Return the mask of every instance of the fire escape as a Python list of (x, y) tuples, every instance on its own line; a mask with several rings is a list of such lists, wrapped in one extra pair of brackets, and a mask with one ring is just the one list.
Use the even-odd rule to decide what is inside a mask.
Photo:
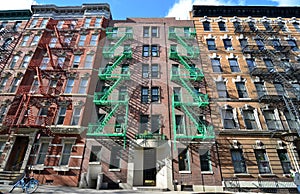
[[(96, 123), (90, 123), (88, 129), (87, 136), (106, 138), (116, 138), (123, 139), (124, 147), (126, 146), (126, 137), (128, 114), (128, 96), (126, 91), (122, 90), (122, 83), (130, 78), (129, 66), (121, 66), (122, 61), (132, 58), (132, 51), (130, 46), (124, 44), (127, 40), (131, 40), (133, 36), (131, 28), (110, 28), (112, 27), (106, 29), (106, 38), (111, 44), (103, 49), (103, 57), (109, 61), (105, 68), (100, 68), (98, 74), (100, 81), (104, 84), (102, 87), (102, 91), (94, 93), (94, 102), (99, 109), (104, 111), (106, 113), (101, 115)], [(115, 119), (115, 123), (111, 123), (113, 118)]]
[[(70, 107), (71, 103), (71, 98), (60, 96), (63, 92), (63, 87), (67, 74), (72, 73), (69, 69), (69, 67), (54, 60), (54, 58), (58, 58), (59, 53), (64, 52), (71, 56), (70, 54), (73, 50), (71, 43), (62, 42), (66, 35), (66, 31), (57, 29), (58, 20), (50, 19), (42, 35), (29, 64), (25, 72), (24, 77), (16, 93), (16, 95), (8, 112), (5, 118), (4, 125), (8, 126), (9, 130), (17, 132), (19, 128), (34, 128), (40, 130), (37, 132), (46, 135), (53, 135), (49, 127), (53, 124), (60, 103), (68, 104), (67, 107)], [(59, 43), (54, 46), (49, 47), (52, 36), (56, 37)], [(76, 40), (76, 33), (68, 31), (67, 34), (68, 37), (73, 36), (72, 40)], [(43, 61), (43, 56), (48, 56), (49, 61)]]
[(0, 28), (0, 73), (2, 72), (6, 65), (13, 51), (21, 36), (21, 33), (16, 30), (15, 27), (9, 26), (0, 26), (1, 30)]
[[(174, 92), (172, 99), (172, 117), (173, 123), (174, 141), (187, 139), (191, 140), (198, 139), (210, 139), (214, 138), (214, 134), (213, 127), (208, 125), (204, 120), (199, 117), (199, 116), (209, 104), (208, 95), (200, 92), (195, 88), (195, 85), (203, 80), (204, 76), (203, 72), (198, 68), (194, 66), (193, 60), (199, 58), (199, 50), (198, 46), (193, 46), (193, 42), (197, 42), (196, 39), (196, 33), (190, 28), (170, 27), (168, 36), (169, 40), (175, 41), (179, 44), (175, 45), (171, 45), (169, 54), (169, 58), (178, 62), (183, 67), (172, 67), (171, 74), (171, 80), (181, 86), (186, 90), (188, 94), (183, 96), (181, 92)], [(184, 127), (188, 130), (183, 134), (178, 134), (178, 129), (183, 126), (179, 126), (176, 120), (175, 109), (183, 111), (190, 121), (189, 126)]]
[[(281, 41), (281, 44), (279, 41), (273, 42), (272, 38), (277, 38), (280, 36), (288, 36), (284, 33), (281, 33), (282, 28), (279, 24), (271, 25), (265, 30), (261, 30), (256, 27), (251, 23), (244, 23), (237, 26), (235, 32), (243, 34), (255, 35), (255, 38), (260, 41), (255, 42), (258, 44), (251, 43), (246, 45), (242, 50), (243, 53), (251, 56), (252, 57), (266, 57), (272, 60), (272, 65), (266, 65), (258, 64), (251, 68), (250, 69), (250, 76), (256, 76), (266, 81), (271, 82), (277, 82), (282, 84), (285, 91), (286, 92), (278, 93), (276, 99), (274, 96), (266, 94), (258, 99), (261, 101), (264, 100), (268, 103), (279, 104), (276, 102), (283, 102), (289, 113), (294, 121), (300, 126), (300, 118), (299, 109), (300, 93), (299, 89), (293, 86), (293, 81), (299, 82), (299, 73), (300, 75), (299, 63), (295, 62), (288, 62), (280, 60), (285, 59), (291, 58), (294, 54), (292, 50), (292, 46), (285, 41)], [(296, 130), (300, 137), (300, 130), (298, 126)]]

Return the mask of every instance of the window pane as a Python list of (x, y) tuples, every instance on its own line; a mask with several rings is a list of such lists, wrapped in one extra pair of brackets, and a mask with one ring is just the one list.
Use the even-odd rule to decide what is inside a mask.
[(200, 153), (205, 152), (202, 154), (200, 154), (200, 161), (201, 171), (211, 171), (210, 152), (209, 150), (205, 151), (204, 150), (200, 150)]
[(245, 160), (243, 156), (243, 153), (241, 149), (232, 149), (231, 151), (231, 155), (232, 161), (234, 168), (234, 173), (247, 173), (246, 170), (246, 164)]
[(186, 149), (178, 148), (178, 157), (179, 171), (189, 171), (190, 169), (189, 165), (189, 161), (188, 150)]
[(262, 174), (270, 174), (271, 172), (270, 166), (269, 165), (269, 161), (267, 157), (266, 152), (264, 149), (256, 149), (255, 152), (256, 160), (258, 165), (259, 173)]
[(119, 153), (120, 155), (119, 150), (121, 149), (117, 146), (113, 146), (111, 152), (110, 158), (110, 162), (109, 169), (119, 169), (120, 167), (120, 158)]

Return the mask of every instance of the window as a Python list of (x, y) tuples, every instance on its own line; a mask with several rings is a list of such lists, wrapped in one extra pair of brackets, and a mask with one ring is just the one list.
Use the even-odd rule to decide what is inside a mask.
[(120, 101), (125, 101), (126, 100), (127, 92), (127, 87), (125, 86), (120, 86), (119, 90), (119, 94), (118, 99)]
[(155, 57), (159, 56), (159, 52), (158, 47), (157, 45), (152, 45), (151, 48), (151, 54), (154, 58)]
[(46, 156), (46, 155), (48, 152), (49, 143), (41, 143), (40, 146), (36, 162), (36, 164), (44, 164), (44, 163)]
[(280, 21), (279, 20), (278, 25), (283, 32), (287, 32), (288, 31), (286, 26), (285, 22)]
[(239, 63), (238, 65), (237, 59), (228, 59), (231, 71), (234, 72), (240, 72)]
[(181, 88), (179, 87), (174, 87), (173, 90), (174, 102), (180, 102), (181, 100)]
[(10, 69), (13, 69), (17, 63), (20, 57), (16, 55), (14, 56), (13, 57), (10, 64)]
[(52, 37), (50, 41), (49, 46), (50, 48), (54, 48), (56, 46), (57, 38), (56, 37)]
[(150, 33), (149, 30), (150, 32), (150, 27), (144, 27), (143, 30), (143, 37), (150, 37)]
[(251, 58), (247, 58), (246, 61), (249, 71), (252, 71), (256, 66), (255, 59)]
[(264, 26), (267, 31), (272, 31), (272, 26), (271, 28), (270, 22), (265, 21), (264, 23), (263, 21), (263, 24)]
[(91, 46), (97, 46), (98, 36), (98, 34), (94, 34), (91, 36), (90, 45)]
[(127, 64), (122, 64), (121, 69), (121, 74), (124, 75), (128, 75), (129, 73), (129, 65)]
[(101, 151), (102, 147), (100, 146), (92, 146), (91, 149), (89, 160), (89, 162), (100, 162), (101, 160)]
[(149, 76), (149, 65), (147, 64), (143, 64), (142, 67), (142, 78), (148, 78)]
[(281, 96), (285, 94), (285, 90), (282, 84), (281, 83), (277, 83), (275, 82), (274, 84), (276, 91), (279, 96)]
[(203, 24), (204, 31), (211, 31), (211, 29), (210, 22), (206, 21), (204, 21)]
[(64, 21), (58, 21), (57, 26), (58, 29), (61, 29), (63, 27)]
[(141, 115), (140, 118), (140, 133), (145, 133), (143, 132), (148, 131), (149, 117), (148, 115)]
[(34, 46), (38, 44), (40, 37), (40, 35), (36, 35), (36, 37), (35, 35), (32, 41), (30, 46)]
[(158, 37), (158, 27), (151, 27), (151, 36), (154, 37)]
[(235, 31), (240, 32), (241, 31), (241, 27), (240, 22), (237, 21), (233, 22), (233, 23), (235, 30)]
[(272, 42), (273, 46), (276, 51), (280, 51), (282, 48), (279, 40), (277, 39), (273, 39)]
[(294, 22), (293, 25), (297, 32), (300, 32), (300, 24), (298, 22)]
[(234, 168), (234, 173), (247, 173), (246, 169), (246, 165), (245, 158), (244, 158), (242, 149), (231, 149), (231, 155), (232, 161)]
[(0, 158), (4, 150), (6, 143), (5, 141), (0, 141)]
[(222, 114), (224, 129), (233, 129), (237, 128), (237, 125), (234, 118), (233, 109), (224, 109), (222, 110)]
[(231, 39), (223, 39), (224, 46), (226, 50), (233, 50)]
[(68, 165), (72, 149), (72, 144), (70, 143), (64, 143), (62, 154), (60, 162), (60, 165)]
[(144, 45), (143, 48), (143, 57), (149, 57), (149, 45)]
[(217, 82), (216, 83), (217, 91), (220, 99), (221, 98), (227, 98), (229, 97), (228, 94), (226, 86), (226, 83), (223, 81), (219, 81)]
[(39, 81), (36, 79), (35, 79), (32, 84), (30, 91), (30, 93), (36, 93), (38, 91), (39, 85)]
[(219, 58), (213, 58), (215, 59), (211, 59), (212, 66), (213, 72), (223, 72), (222, 69), (221, 65), (220, 60)]
[(81, 57), (80, 55), (74, 55), (74, 60), (73, 61), (72, 68), (78, 68), (79, 66), (80, 61)]
[(101, 18), (96, 18), (94, 26), (98, 28), (99, 27), (101, 27)]
[(148, 87), (142, 87), (141, 92), (141, 102), (144, 103), (148, 103), (149, 90)]
[(158, 78), (159, 76), (159, 65), (157, 64), (152, 64), (151, 67), (151, 78)]
[(80, 35), (79, 42), (78, 41), (78, 46), (84, 46), (84, 44), (86, 39), (86, 35)]
[(245, 49), (246, 48), (248, 44), (247, 39), (243, 38), (244, 39), (239, 39), (240, 44), (242, 49)]
[(64, 44), (65, 46), (69, 46), (71, 42), (72, 38), (71, 36), (68, 36), (64, 37)]
[(22, 21), (16, 21), (14, 26), (13, 29), (15, 31), (17, 31), (22, 24)]
[(184, 119), (183, 115), (175, 115), (175, 121), (176, 127), (175, 125), (176, 129), (176, 134), (183, 135), (185, 134), (185, 130)]
[(40, 69), (43, 70), (47, 69), (48, 64), (50, 60), (49, 57), (43, 57), (43, 59), (40, 66)]
[(86, 77), (82, 78), (81, 78), (78, 91), (79, 94), (86, 94), (86, 90), (88, 83), (88, 78)]
[(258, 98), (263, 97), (266, 93), (266, 91), (265, 86), (263, 82), (255, 82), (255, 86), (257, 91)]
[(72, 120), (71, 125), (78, 125), (79, 123), (80, 116), (81, 112), (81, 107), (75, 107), (73, 111)]
[[(7, 105), (2, 105), (0, 108), (0, 122), (1, 124), (5, 116), (8, 109)], [(1, 145), (0, 147), (1, 149)], [(1, 157), (1, 153), (0, 155)]]
[(120, 148), (117, 146), (113, 146), (111, 150), (110, 161), (109, 169), (120, 169), (120, 159), (119, 152)]
[(288, 154), (286, 149), (277, 149), (277, 153), (280, 160), (281, 164), (284, 174), (290, 174), (290, 171), (292, 167), (291, 164)]
[(160, 131), (160, 125), (161, 127), (160, 121), (161, 123), (160, 118), (162, 116), (158, 115), (152, 115), (151, 118), (151, 132), (154, 133), (159, 133)]
[(264, 50), (265, 49), (264, 44), (262, 39), (255, 39), (255, 41), (257, 45), (259, 50)]
[(270, 71), (274, 70), (274, 66), (272, 60), (270, 59), (264, 59), (264, 62), (268, 70)]
[(31, 56), (27, 55), (25, 55), (22, 62), (21, 67), (22, 68), (27, 68), (30, 60), (31, 58)]
[(93, 54), (90, 54), (86, 55), (84, 66), (84, 68), (89, 69), (91, 69), (93, 67), (93, 63), (94, 55)]
[(292, 51), (299, 51), (299, 49), (295, 40), (293, 39), (288, 39), (287, 41), (290, 46)]
[(178, 148), (178, 157), (179, 171), (190, 171), (190, 167), (189, 158), (188, 150), (187, 148), (183, 149), (184, 148)]
[(286, 120), (289, 126), (290, 130), (297, 131), (295, 130), (299, 129), (298, 123), (294, 118), (294, 116), (290, 111), (286, 110), (285, 109), (284, 113)]
[(278, 117), (278, 120), (275, 114), (275, 110), (263, 110), (263, 114), (268, 128), (268, 130), (282, 130), (282, 128), (281, 121), (280, 121)]
[(56, 125), (60, 125), (64, 124), (64, 120), (66, 116), (66, 112), (67, 108), (65, 107), (60, 107), (59, 110), (57, 119), (56, 124)]
[(2, 93), (7, 83), (8, 79), (8, 77), (4, 77), (1, 79), (0, 86), (0, 90)]
[(48, 19), (43, 19), (41, 23), (40, 28), (45, 28), (47, 23), (48, 23)]
[(190, 28), (188, 27), (184, 27), (184, 37), (190, 37), (191, 35)]
[(16, 90), (21, 80), (21, 78), (19, 77), (15, 77), (13, 81), (10, 89), (10, 93), (14, 93)]
[(33, 19), (29, 27), (30, 28), (35, 28), (37, 24), (38, 20), (39, 19)]
[(200, 161), (201, 171), (209, 171), (213, 170), (211, 168), (211, 160), (210, 151), (208, 150), (199, 150), (201, 151), (199, 152), (203, 154), (200, 154)]
[(242, 112), (245, 124), (246, 129), (258, 129), (257, 123), (254, 115), (254, 110), (242, 110)]
[(22, 46), (27, 46), (27, 42), (28, 42), (30, 36), (29, 35), (25, 35), (22, 40), (21, 45)]
[(262, 174), (267, 174), (271, 173), (271, 171), (268, 158), (267, 157), (266, 151), (263, 149), (256, 149), (254, 150), (256, 159), (258, 165), (259, 173)]
[(69, 78), (67, 82), (66, 89), (65, 87), (65, 92), (63, 92), (69, 94), (72, 93), (72, 91), (74, 84), (75, 79), (73, 78)]
[(247, 91), (245, 86), (245, 82), (235, 82), (237, 90), (239, 97), (240, 98), (248, 98), (248, 96)]
[(90, 26), (91, 18), (86, 18), (85, 20), (84, 27), (87, 28)]
[(208, 46), (208, 50), (216, 50), (215, 39), (206, 39), (207, 45)]
[(226, 23), (222, 21), (220, 22), (218, 22), (219, 30), (222, 31), (226, 31), (227, 30), (226, 27)]
[(256, 27), (254, 22), (250, 21), (249, 23), (248, 21), (248, 25), (251, 31), (255, 32), (256, 31)]
[(160, 100), (160, 88), (158, 87), (152, 87), (151, 90), (151, 102), (159, 102)]
[(123, 124), (124, 126), (125, 120), (125, 115), (123, 114), (118, 114), (116, 117), (115, 124), (114, 129), (115, 127), (114, 131), (115, 129), (115, 133), (121, 133), (123, 132), (122, 129)]

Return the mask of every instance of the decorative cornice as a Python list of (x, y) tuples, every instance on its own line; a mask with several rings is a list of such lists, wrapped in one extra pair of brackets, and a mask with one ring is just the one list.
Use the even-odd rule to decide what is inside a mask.
[(296, 7), (270, 6), (216, 6), (198, 5), (194, 5), (192, 9), (192, 16), (195, 17), (201, 17), (205, 16), (212, 17), (220, 17), (218, 16), (228, 17), (237, 16), (242, 17), (246, 17), (250, 16), (255, 17), (261, 17), (265, 16), (270, 17), (299, 17), (300, 15), (300, 7)]

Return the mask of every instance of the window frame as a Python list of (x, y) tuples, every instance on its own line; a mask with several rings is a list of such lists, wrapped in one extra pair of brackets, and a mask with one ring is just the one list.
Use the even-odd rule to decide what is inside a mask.
[(203, 30), (206, 31), (211, 31), (211, 22), (207, 21), (203, 21), (202, 23), (203, 27)]
[(224, 38), (223, 40), (224, 48), (227, 50), (234, 50), (233, 47), (232, 43), (232, 39), (228, 38)]
[[(268, 158), (267, 154), (265, 149), (254, 149), (255, 158), (256, 158), (257, 165), (259, 172), (259, 174), (270, 174), (272, 173), (269, 159)], [(266, 169), (267, 168), (269, 169)], [(264, 169), (266, 170), (263, 170)]]
[(232, 73), (233, 72), (234, 73), (241, 72), (238, 61), (236, 58), (228, 58), (228, 62)]
[[(58, 125), (63, 125), (64, 123), (64, 122), (66, 115), (67, 111), (67, 107), (63, 106), (62, 105), (59, 109), (56, 120), (55, 124)], [(61, 121), (63, 122), (60, 122)]]
[(160, 101), (161, 96), (160, 95), (160, 87), (158, 86), (155, 86), (151, 87), (151, 100), (152, 104), (153, 102), (155, 103), (159, 103)]
[(79, 125), (80, 118), (82, 110), (82, 107), (74, 107), (73, 112), (72, 110), (72, 114), (71, 125)]
[(118, 146), (113, 146), (111, 150), (110, 157), (109, 169), (112, 170), (119, 170), (121, 166), (121, 159), (119, 155), (118, 154), (118, 153), (120, 149), (120, 147)]
[[(232, 148), (234, 149), (230, 149), (231, 156), (231, 160), (234, 168), (234, 173), (237, 174), (246, 174), (247, 172), (247, 168), (246, 161), (244, 157), (243, 150), (240, 148)], [(236, 157), (234, 157), (234, 152), (236, 155)]]
[(235, 83), (239, 98), (249, 98), (249, 97), (246, 85), (244, 81), (236, 81)]
[[(209, 150), (200, 150), (199, 156), (200, 158), (200, 164), (201, 172), (211, 172), (212, 170), (211, 155), (211, 151)], [(206, 151), (205, 152), (205, 153), (202, 152)], [(202, 153), (204, 154), (201, 154)]]
[(69, 77), (67, 81), (66, 86), (64, 92), (66, 94), (71, 94), (74, 86), (75, 80), (75, 78), (73, 77)]
[(142, 104), (146, 104), (149, 103), (149, 87), (142, 87), (141, 90), (141, 102)]
[(191, 168), (190, 167), (190, 158), (189, 149), (187, 148), (178, 148), (178, 167), (179, 173), (182, 172), (190, 172)]
[(213, 50), (217, 50), (216, 43), (215, 44), (215, 39), (213, 38), (210, 38), (206, 39), (206, 41), (208, 50), (211, 50), (209, 51)]
[[(59, 164), (61, 166), (68, 166), (70, 161), (71, 153), (72, 153), (73, 143), (69, 142), (65, 142), (64, 141), (63, 146), (60, 159)], [(67, 146), (65, 145), (70, 145), (71, 147), (67, 149), (66, 150)], [(65, 157), (67, 159), (66, 162), (64, 161)]]
[(222, 21), (219, 21), (218, 24), (219, 29), (222, 33), (223, 32), (227, 31), (226, 22)]
[(211, 58), (212, 69), (214, 73), (222, 73), (223, 71), (220, 60), (219, 58)]
[(89, 81), (89, 78), (87, 77), (82, 77), (80, 80), (79, 86), (78, 89), (78, 94), (86, 94), (87, 92), (88, 85)]

